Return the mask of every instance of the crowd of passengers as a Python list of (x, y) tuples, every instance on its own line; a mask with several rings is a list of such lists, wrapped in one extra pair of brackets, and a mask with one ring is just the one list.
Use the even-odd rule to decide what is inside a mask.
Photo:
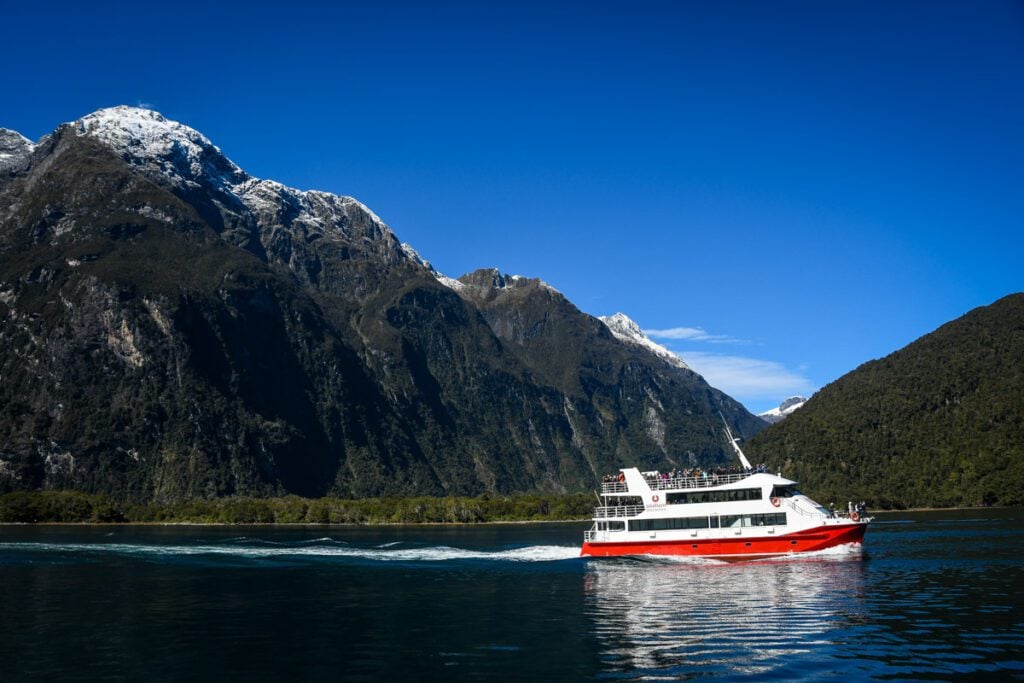
[[(857, 503), (850, 501), (847, 504), (847, 516), (851, 516), (855, 513), (861, 518), (867, 516), (868, 510), (866, 502), (863, 500)], [(838, 511), (834, 503), (829, 503), (829, 516), (834, 517), (838, 517), (842, 516)]]
[[(697, 467), (682, 469), (673, 469), (667, 472), (644, 473), (645, 479), (649, 482), (660, 480), (664, 481), (685, 478), (690, 479), (694, 478), (703, 479), (716, 478), (720, 476), (748, 474), (765, 473), (769, 471), (767, 465), (763, 463), (751, 468), (744, 468), (740, 466), (718, 466), (710, 468), (701, 468)], [(624, 482), (624, 474), (620, 474), (605, 475), (602, 479), (602, 483)]]

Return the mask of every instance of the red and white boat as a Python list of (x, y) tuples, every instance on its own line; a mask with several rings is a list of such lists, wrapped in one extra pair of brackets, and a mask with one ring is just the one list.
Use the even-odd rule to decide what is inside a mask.
[(799, 492), (794, 481), (750, 466), (730, 433), (729, 437), (745, 469), (739, 474), (709, 475), (671, 478), (654, 472), (641, 473), (637, 468), (621, 469), (618, 481), (602, 483), (601, 504), (595, 509), (592, 528), (585, 532), (581, 556), (655, 555), (698, 556), (728, 560), (737, 560), (816, 551), (846, 544), (860, 544), (871, 518), (859, 511), (833, 512)]

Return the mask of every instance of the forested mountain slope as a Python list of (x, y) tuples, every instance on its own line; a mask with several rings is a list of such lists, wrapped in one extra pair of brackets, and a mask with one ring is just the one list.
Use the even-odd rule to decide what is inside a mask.
[(788, 419), (763, 431), (747, 445), (751, 457), (776, 465), (816, 496), (838, 502), (861, 498), (886, 507), (1017, 505), (1024, 503), (1024, 294), (1017, 293), (974, 310), (884, 358), (867, 363), (822, 389)]

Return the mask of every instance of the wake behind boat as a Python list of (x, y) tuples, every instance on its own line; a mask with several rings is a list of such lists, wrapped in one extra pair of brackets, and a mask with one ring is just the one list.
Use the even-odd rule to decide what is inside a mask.
[(800, 492), (793, 481), (767, 471), (764, 467), (752, 468), (727, 429), (727, 433), (743, 467), (732, 473), (701, 472), (698, 477), (692, 472), (682, 476), (640, 471), (636, 468), (622, 468), (616, 480), (603, 483), (598, 507), (594, 511), (593, 526), (585, 533), (581, 556), (656, 555), (696, 556), (737, 560), (822, 550), (844, 544), (861, 543), (870, 519), (862, 506), (842, 513), (827, 509)]

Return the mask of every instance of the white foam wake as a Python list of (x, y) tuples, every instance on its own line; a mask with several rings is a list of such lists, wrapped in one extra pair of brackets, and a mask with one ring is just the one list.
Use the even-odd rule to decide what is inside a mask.
[(579, 548), (572, 546), (532, 546), (492, 551), (463, 549), (445, 546), (399, 548), (392, 544), (369, 548), (332, 545), (268, 546), (199, 544), (195, 545), (167, 545), (106, 543), (94, 544), (0, 543), (0, 550), (18, 552), (112, 554), (134, 556), (218, 556), (246, 558), (347, 558), (387, 562), (392, 561), (417, 562), (437, 562), (461, 560), (480, 560), (522, 562), (545, 562), (571, 559), (579, 557)]

